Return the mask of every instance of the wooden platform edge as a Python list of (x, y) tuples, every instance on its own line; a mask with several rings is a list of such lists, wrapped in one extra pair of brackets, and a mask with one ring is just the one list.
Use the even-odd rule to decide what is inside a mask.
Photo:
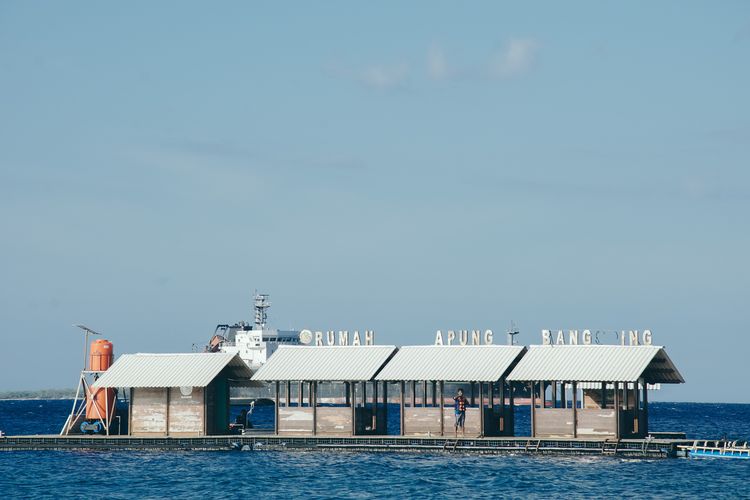
[(0, 451), (87, 450), (124, 451), (222, 451), (233, 450), (256, 451), (314, 451), (416, 452), (549, 455), (593, 455), (641, 458), (668, 458), (677, 456), (680, 445), (692, 444), (694, 440), (658, 439), (640, 439), (613, 441), (590, 439), (533, 439), (530, 447), (528, 437), (478, 438), (451, 438), (386, 436), (348, 437), (251, 435), (247, 436), (217, 436), (192, 438), (158, 437), (152, 438), (88, 436), (8, 436), (0, 438)]

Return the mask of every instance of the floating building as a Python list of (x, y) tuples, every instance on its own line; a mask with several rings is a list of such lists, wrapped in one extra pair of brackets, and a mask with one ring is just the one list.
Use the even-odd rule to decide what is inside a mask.
[[(440, 436), (454, 434), (454, 420), (453, 394), (447, 395), (450, 406), (446, 407), (446, 382), (470, 387), (470, 403), (465, 416), (465, 431), (471, 436), (494, 436), (513, 435), (513, 393), (505, 380), (526, 349), (520, 346), (487, 345), (443, 346), (433, 345), (429, 346), (406, 346), (401, 348), (376, 377), (378, 381), (398, 384), (400, 396), (400, 435), (429, 435)], [(418, 384), (422, 386), (422, 402), (418, 406), (416, 397)], [(478, 406), (474, 395), (478, 388)], [(506, 393), (510, 402), (506, 406)]]
[(683, 378), (662, 347), (646, 345), (544, 345), (531, 346), (508, 377), (508, 380), (531, 384), (531, 437), (549, 437), (572, 438), (581, 437), (614, 438), (632, 438), (645, 437), (648, 433), (648, 384), (664, 384), (685, 383)]
[(127, 434), (139, 437), (158, 437), (162, 436), (193, 437), (228, 434), (230, 386), (248, 385), (253, 374), (238, 354), (216, 353), (179, 353), (175, 354), (127, 354), (120, 357), (94, 384), (94, 388), (126, 388), (129, 402)]
[[(237, 353), (135, 354), (122, 356), (93, 383), (94, 390), (115, 389), (127, 400), (126, 433), (132, 436), (153, 436), (196, 437), (228, 434), (229, 430), (231, 387), (270, 385), (274, 408), (274, 434), (282, 436), (381, 436), (394, 435), (424, 437), (452, 436), (455, 432), (453, 397), (457, 388), (463, 388), (467, 394), (465, 437), (515, 437), (513, 384), (531, 388), (531, 438), (593, 438), (604, 439), (643, 438), (649, 434), (647, 386), (685, 382), (663, 347), (644, 345), (549, 345), (524, 347), (512, 345), (348, 346), (282, 346), (255, 374)], [(389, 402), (391, 411), (399, 411), (398, 428), (388, 427)]]

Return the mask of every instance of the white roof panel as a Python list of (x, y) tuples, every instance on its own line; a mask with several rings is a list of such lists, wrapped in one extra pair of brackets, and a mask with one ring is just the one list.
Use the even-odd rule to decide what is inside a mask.
[(371, 380), (396, 350), (396, 346), (293, 346), (285, 345), (279, 347), (263, 366), (256, 373), (253, 377), (253, 381), (362, 381)]
[(656, 346), (581, 345), (538, 345), (529, 347), (527, 352), (511, 373), (507, 380), (518, 381), (577, 381), (600, 382), (633, 382), (643, 377), (647, 383), (683, 383), (684, 380), (662, 347)]
[(495, 382), (505, 375), (525, 349), (521, 346), (497, 345), (465, 346), (444, 346), (429, 345), (425, 346), (403, 346), (377, 376), (376, 380), (399, 381), (408, 381), (421, 380), (466, 382), (470, 381), (485, 382)]
[(94, 387), (177, 387), (185, 386), (200, 387), (206, 387), (225, 368), (230, 367), (230, 377), (242, 380), (249, 380), (253, 373), (237, 354), (225, 353), (185, 353), (163, 354), (139, 353), (121, 355), (112, 366), (94, 383)]

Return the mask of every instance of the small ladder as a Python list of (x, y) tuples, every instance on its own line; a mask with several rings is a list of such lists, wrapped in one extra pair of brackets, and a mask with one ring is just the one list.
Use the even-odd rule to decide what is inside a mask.
[(613, 442), (608, 439), (605, 439), (602, 444), (602, 447), (601, 451), (603, 455), (617, 455), (618, 449), (620, 442), (620, 438)]

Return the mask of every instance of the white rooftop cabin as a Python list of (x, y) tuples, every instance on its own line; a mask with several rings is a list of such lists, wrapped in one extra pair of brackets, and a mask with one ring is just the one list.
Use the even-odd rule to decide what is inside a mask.
[[(257, 371), (252, 380), (275, 383), (276, 404), (275, 433), (285, 435), (348, 435), (385, 434), (387, 421), (387, 388), (383, 388), (383, 404), (378, 401), (379, 384), (373, 379), (396, 351), (396, 346), (280, 346), (271, 358)], [(324, 390), (343, 395), (344, 404), (323, 404), (319, 399), (319, 392)], [(296, 387), (296, 398), (292, 398), (293, 382)], [(370, 386), (371, 401), (368, 401), (368, 386)], [(283, 398), (281, 395), (283, 382)]]
[[(465, 429), (468, 436), (496, 436), (513, 434), (513, 401), (512, 392), (505, 379), (525, 350), (523, 346), (491, 345), (477, 345), (453, 346), (427, 345), (427, 346), (403, 346), (375, 378), (379, 381), (397, 383), (400, 391), (401, 417), (400, 427), (402, 435), (445, 435), (454, 428), (453, 392), (446, 394), (445, 383), (464, 389), (470, 403), (466, 413)], [(422, 384), (421, 405), (417, 404), (417, 383)], [(478, 406), (475, 396), (478, 387)], [(507, 393), (509, 405), (505, 404)], [(445, 406), (446, 399), (450, 406)]]
[(250, 369), (236, 354), (208, 353), (146, 354), (124, 354), (93, 384), (93, 388), (127, 388), (130, 392), (130, 409), (128, 417), (128, 433), (133, 436), (173, 436), (186, 437), (227, 434), (229, 423), (229, 386), (248, 385), (252, 376)]
[[(532, 437), (645, 437), (648, 433), (648, 407), (647, 384), (663, 384), (684, 383), (684, 379), (661, 346), (581, 345), (543, 345), (531, 347), (508, 377), (508, 381), (527, 382), (531, 385)], [(585, 387), (579, 397), (579, 383), (585, 383)], [(599, 388), (592, 389), (592, 384), (599, 384)]]

